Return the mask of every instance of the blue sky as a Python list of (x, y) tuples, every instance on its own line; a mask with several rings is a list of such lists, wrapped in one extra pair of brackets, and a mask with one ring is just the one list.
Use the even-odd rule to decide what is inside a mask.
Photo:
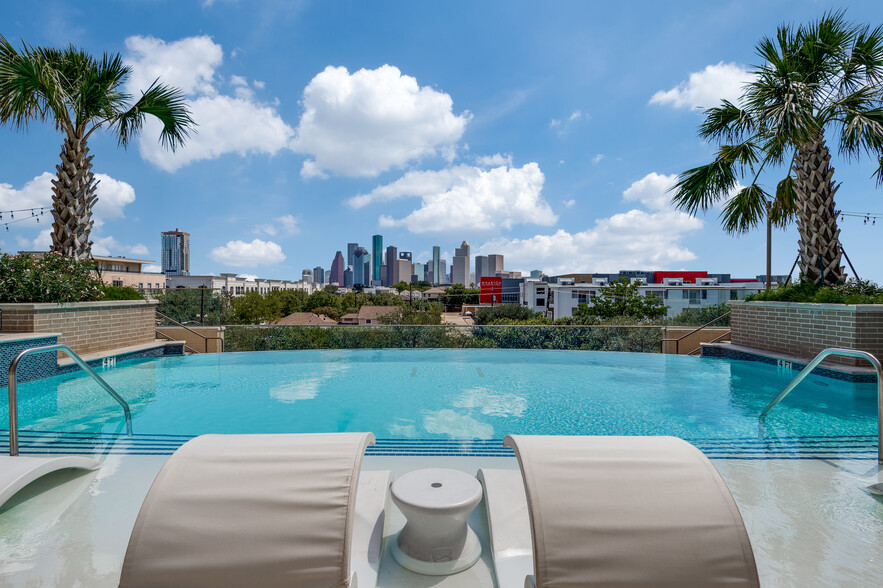
[[(815, 19), (826, 10), (847, 7), (851, 20), (883, 25), (878, 2), (839, 3), (799, 0), (692, 2), (293, 2), (153, 0), (75, 3), (50, 0), (36, 4), (9, 1), (0, 5), (0, 35), (38, 45), (76, 44), (95, 54), (118, 51), (135, 68), (129, 89), (136, 93), (156, 77), (185, 89), (200, 129), (185, 148), (174, 154), (162, 151), (154, 125), (124, 151), (107, 135), (89, 141), (101, 183), (96, 207), (95, 252), (159, 260), (159, 232), (177, 227), (191, 233), (192, 273), (234, 272), (297, 280), (302, 268), (329, 267), (335, 253), (352, 240), (368, 247), (373, 233), (424, 262), (436, 244), (449, 256), (464, 238), (475, 253), (503, 253), (507, 269), (604, 272), (622, 269), (703, 269), (745, 277), (764, 272), (764, 231), (733, 239), (720, 230), (716, 210), (697, 220), (672, 210), (665, 193), (675, 174), (710, 160), (712, 148), (695, 137), (701, 110), (726, 97), (735, 98), (754, 59), (754, 44), (781, 23)], [(0, 210), (46, 205), (61, 140), (52, 127), (33, 123), (25, 134), (0, 126)], [(844, 211), (883, 212), (870, 161), (848, 162), (835, 155), (838, 206)], [(847, 217), (840, 238), (861, 277), (883, 281), (879, 250), (883, 228)], [(49, 216), (39, 223), (19, 222), (0, 232), (0, 251), (47, 248)], [(796, 256), (797, 233), (794, 229), (774, 234), (773, 273), (787, 273)]]

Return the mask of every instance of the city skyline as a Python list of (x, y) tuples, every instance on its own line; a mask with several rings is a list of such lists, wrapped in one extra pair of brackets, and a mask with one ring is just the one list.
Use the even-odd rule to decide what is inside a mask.
[[(152, 123), (126, 151), (99, 131), (89, 138), (98, 184), (93, 253), (162, 260), (157, 233), (177, 225), (192, 234), (191, 274), (254, 273), (297, 279), (303, 269), (330, 265), (329, 255), (357, 241), (369, 251), (377, 269), (372, 234), (413, 253), (419, 264), (445, 257), (450, 269), (458, 244), (469, 241), (472, 257), (504, 252), (508, 268), (525, 272), (609, 272), (625, 266), (664, 269), (720, 267), (747, 277), (761, 272), (765, 261), (765, 231), (730, 238), (719, 226), (719, 208), (694, 219), (671, 208), (668, 191), (678, 173), (707, 162), (713, 148), (697, 137), (702, 109), (736, 97), (755, 59), (754, 45), (783, 22), (806, 21), (840, 5), (833, 1), (763, 3), (758, 0), (702, 4), (637, 2), (624, 7), (563, 1), (541, 12), (528, 2), (436, 5), (248, 3), (209, 1), (174, 4), (179, 18), (168, 20), (155, 5), (172, 6), (168, 1), (122, 4), (97, 0), (73, 11), (54, 1), (33, 5), (6, 3), (0, 7), (0, 33), (12, 41), (52, 47), (72, 43), (95, 55), (119, 52), (134, 71), (128, 91), (136, 95), (157, 77), (183, 90), (199, 126), (186, 145), (174, 153), (162, 149)], [(34, 123), (23, 134), (8, 126), (0, 127), (0, 210), (48, 206), (60, 139), (53, 126)], [(835, 200), (843, 212), (875, 212), (880, 193), (871, 178), (874, 161), (848, 161), (833, 149), (835, 180), (842, 183)], [(874, 257), (883, 225), (848, 216), (840, 224), (842, 244), (861, 277), (883, 281), (883, 268)], [(46, 222), (13, 223), (0, 233), (1, 251), (44, 250), (49, 246)], [(797, 232), (793, 227), (773, 235), (773, 273), (787, 273), (797, 255)], [(878, 25), (877, 2), (851, 2), (847, 19)], [(460, 40), (453, 47), (438, 47), (438, 29)], [(638, 39), (624, 48), (622, 38)]]

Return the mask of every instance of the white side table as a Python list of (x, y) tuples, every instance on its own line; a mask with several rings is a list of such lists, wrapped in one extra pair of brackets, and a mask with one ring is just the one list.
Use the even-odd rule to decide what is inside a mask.
[(467, 524), (468, 517), (481, 500), (482, 488), (477, 479), (461, 471), (449, 469), (422, 469), (400, 476), (391, 486), (392, 500), (408, 520), (391, 546), (393, 556), (400, 565), (414, 572), (427, 575), (447, 575), (462, 571), (472, 566), (481, 557), (481, 545), (475, 533)]

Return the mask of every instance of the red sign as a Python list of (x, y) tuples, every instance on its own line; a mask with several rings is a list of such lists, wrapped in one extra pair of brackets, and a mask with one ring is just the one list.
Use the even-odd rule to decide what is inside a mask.
[(502, 304), (502, 277), (482, 277), (480, 281), (480, 304), (485, 305)]

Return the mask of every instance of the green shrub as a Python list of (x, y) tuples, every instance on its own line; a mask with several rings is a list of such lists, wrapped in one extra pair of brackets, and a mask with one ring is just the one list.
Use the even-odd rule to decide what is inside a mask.
[(82, 261), (56, 253), (50, 253), (40, 256), (35, 256), (28, 253), (21, 253), (16, 255), (6, 254), (0, 255), (0, 302), (7, 303), (56, 303), (90, 301), (99, 300), (102, 295), (102, 284), (94, 272), (94, 263), (90, 261)]
[(123, 286), (118, 286), (103, 284), (101, 286), (102, 293), (101, 300), (107, 300), (111, 301), (118, 300), (140, 300), (144, 299), (143, 295), (133, 287)]
[(492, 307), (482, 307), (478, 308), (475, 314), (475, 325), (498, 324), (507, 324), (504, 322), (497, 323), (496, 321), (526, 321), (533, 318), (540, 313), (535, 313), (528, 307), (515, 304), (504, 304)]
[(841, 304), (883, 304), (883, 290), (876, 283), (869, 281), (851, 280), (835, 286), (821, 286), (816, 284), (804, 283), (783, 286), (750, 296), (745, 300), (764, 301), (776, 301)]

